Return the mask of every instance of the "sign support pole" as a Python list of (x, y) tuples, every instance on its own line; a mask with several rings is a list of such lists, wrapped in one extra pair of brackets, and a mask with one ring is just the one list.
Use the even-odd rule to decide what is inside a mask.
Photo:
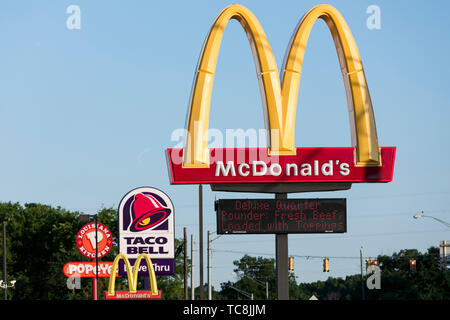
[(185, 226), (184, 229), (183, 233), (184, 237), (184, 242), (183, 246), (184, 258), (184, 290), (185, 300), (188, 300), (188, 282), (187, 278), (188, 274), (187, 261), (187, 231)]
[[(288, 233), (284, 234), (275, 234), (276, 256), (276, 273), (277, 277), (276, 281), (277, 285), (277, 300), (289, 300), (289, 281), (288, 277), (289, 273), (288, 268)], [(276, 199), (287, 199), (287, 193), (276, 193), (275, 196)]]
[(195, 272), (194, 247), (194, 236), (195, 235), (191, 234), (191, 300), (195, 300), (195, 283), (194, 278)]
[(200, 282), (199, 287), (200, 295), (199, 299), (202, 300), (204, 299), (203, 275), (203, 215), (202, 186), (203, 185), (199, 184), (199, 280)]
[(97, 300), (98, 298), (98, 214), (96, 214), (95, 217), (95, 239), (96, 247), (95, 245), (96, 255), (95, 259), (96, 267), (95, 278), (93, 278), (94, 283), (93, 287), (94, 299), (92, 300)]

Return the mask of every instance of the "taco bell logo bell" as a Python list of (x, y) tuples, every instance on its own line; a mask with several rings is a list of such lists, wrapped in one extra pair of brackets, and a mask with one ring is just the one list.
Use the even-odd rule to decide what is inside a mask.
[(168, 259), (174, 259), (174, 210), (173, 205), (169, 197), (163, 192), (157, 189), (149, 187), (140, 187), (127, 193), (120, 202), (118, 211), (119, 215), (119, 251), (125, 254), (130, 261), (137, 258), (141, 254), (146, 254), (156, 263), (156, 273), (158, 270), (158, 261), (163, 262)]
[[(152, 228), (154, 228), (166, 221), (172, 210), (168, 208), (163, 205), (164, 201), (161, 199), (158, 201), (157, 195), (149, 193), (138, 193), (134, 195), (132, 203), (130, 207), (130, 216), (132, 217), (132, 221), (130, 225), (129, 230), (133, 232), (138, 232), (146, 230)], [(166, 230), (167, 228), (167, 222), (166, 224)]]

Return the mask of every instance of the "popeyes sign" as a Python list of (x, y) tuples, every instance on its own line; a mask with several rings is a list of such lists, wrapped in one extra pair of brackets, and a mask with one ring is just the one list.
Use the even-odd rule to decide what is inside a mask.
[(109, 262), (99, 261), (98, 263), (98, 276), (96, 272), (97, 268), (96, 262), (87, 262), (84, 261), (80, 262), (70, 262), (66, 263), (63, 267), (63, 272), (65, 276), (70, 277), (93, 278), (97, 276), (100, 277), (110, 277), (112, 268), (113, 266), (113, 262)]
[[(171, 184), (225, 184), (248, 183), (253, 184), (304, 183), (392, 182), (396, 147), (379, 147), (372, 104), (359, 52), (350, 30), (341, 14), (331, 5), (319, 5), (311, 9), (302, 19), (294, 32), (287, 50), (283, 64), (281, 82), (275, 60), (265, 33), (256, 17), (246, 8), (240, 5), (230, 5), (220, 13), (209, 32), (200, 57), (192, 91), (186, 127), (187, 133), (184, 148), (175, 148), (167, 149), (167, 155)], [(225, 27), (230, 19), (235, 19), (240, 22), (249, 37), (256, 65), (262, 97), (269, 148), (208, 148), (209, 111), (215, 70), (220, 46)], [(352, 133), (352, 147), (336, 148), (300, 148), (295, 146), (294, 138), (297, 103), (303, 59), (308, 38), (312, 27), (318, 18), (323, 19), (331, 31), (337, 51), (345, 85), (348, 103)]]

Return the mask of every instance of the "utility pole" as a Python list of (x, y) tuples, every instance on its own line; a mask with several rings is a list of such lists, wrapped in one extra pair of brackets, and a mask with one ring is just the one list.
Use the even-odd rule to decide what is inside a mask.
[[(6, 226), (7, 218), (5, 217), (2, 222), (3, 243), (3, 281), (6, 285), (7, 283), (7, 269), (6, 250)], [(4, 288), (4, 300), (7, 300), (7, 284)]]
[(192, 233), (191, 238), (191, 300), (195, 300), (195, 290), (194, 275), (195, 271), (194, 254), (194, 236)]
[(208, 229), (207, 236), (207, 245), (208, 263), (207, 267), (208, 271), (208, 300), (212, 300), (212, 292), (211, 277), (212, 279), (211, 272), (211, 244), (210, 235), (211, 233)]
[(183, 249), (184, 255), (184, 286), (185, 300), (188, 300), (188, 284), (187, 275), (188, 271), (187, 262), (187, 231), (185, 226), (184, 229), (184, 242)]
[(440, 251), (442, 251), (441, 266), (443, 271), (447, 271), (447, 247), (450, 247), (450, 241), (441, 241), (440, 244)]
[(362, 300), (365, 300), (365, 289), (363, 273), (363, 259), (362, 252), (362, 248), (361, 246), (360, 253), (360, 259), (361, 275), (361, 282), (362, 296)]
[(207, 267), (208, 271), (208, 300), (212, 300), (212, 254), (211, 243), (221, 237), (223, 235), (219, 235), (219, 236), (211, 240), (211, 234), (216, 232), (214, 232), (208, 231), (207, 236), (207, 247), (208, 263)]
[(203, 300), (204, 291), (203, 284), (203, 213), (202, 186), (203, 185), (199, 184), (199, 265), (200, 271), (199, 275), (200, 281), (199, 287), (200, 293), (200, 300)]

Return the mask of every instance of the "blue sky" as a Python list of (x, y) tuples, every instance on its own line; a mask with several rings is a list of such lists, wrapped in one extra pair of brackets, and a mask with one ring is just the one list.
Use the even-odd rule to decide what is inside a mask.
[[(142, 186), (153, 186), (165, 191), (171, 198), (175, 207), (175, 235), (181, 238), (184, 227), (198, 239), (197, 186), (170, 186), (164, 150), (177, 144), (170, 139), (173, 131), (184, 127), (194, 72), (202, 45), (212, 23), (221, 10), (233, 2), (223, 1), (73, 1), (2, 1), (0, 8), (0, 201), (37, 202), (93, 214), (102, 207), (117, 207), (120, 200), (129, 190)], [(450, 54), (448, 1), (434, 1), (432, 5), (425, 1), (329, 1), (346, 19), (360, 51), (373, 103), (380, 145), (398, 147), (393, 182), (386, 184), (355, 184), (347, 191), (289, 195), (296, 198), (346, 197), (348, 209), (348, 232), (342, 235), (289, 235), (289, 254), (295, 256), (295, 273), (299, 282), (325, 280), (328, 276), (341, 277), (359, 272), (359, 251), (362, 245), (364, 257), (392, 253), (402, 249), (416, 248), (422, 251), (450, 238), (449, 229), (431, 219), (414, 220), (412, 216), (421, 211), (449, 222), (450, 170), (448, 141), (450, 137), (450, 106), (448, 101), (450, 65), (448, 61)], [(296, 143), (297, 147), (350, 146), (350, 131), (344, 87), (333, 42), (324, 21), (318, 21), (312, 30), (305, 55), (296, 122)], [(264, 125), (261, 101), (252, 55), (244, 32), (236, 21), (230, 21), (224, 36), (217, 67), (211, 106), (210, 129), (263, 129)], [(320, 1), (242, 1), (262, 23), (280, 69), (290, 37), (301, 16)], [(213, 241), (213, 285), (232, 279), (233, 261), (241, 258), (244, 252), (256, 256), (273, 257), (275, 248), (274, 235), (227, 235)], [(205, 241), (207, 230), (215, 231), (214, 198), (271, 197), (257, 194), (216, 193), (204, 186)], [(67, 7), (73, 4), (81, 8), (81, 29), (70, 30), (66, 27)], [(381, 10), (381, 30), (369, 30), (366, 25), (368, 5), (378, 5)], [(322, 259), (299, 256), (343, 257), (330, 260), (331, 273), (322, 273)]]

